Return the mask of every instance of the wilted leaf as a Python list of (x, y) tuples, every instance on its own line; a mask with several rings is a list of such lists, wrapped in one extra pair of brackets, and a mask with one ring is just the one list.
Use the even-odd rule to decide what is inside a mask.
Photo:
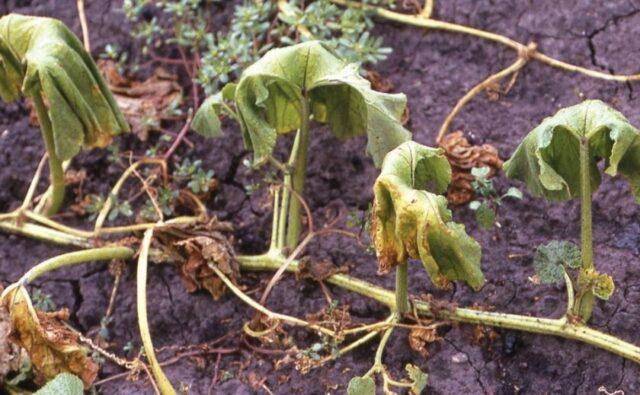
[(82, 147), (104, 147), (110, 143), (112, 136), (128, 130), (128, 126), (125, 121), (91, 57), (84, 49), (80, 41), (62, 22), (48, 18), (11, 14), (0, 18), (0, 96), (6, 101), (16, 100), (21, 94), (30, 97), (36, 92), (42, 93), (52, 124), (56, 154), (63, 160), (69, 159), (79, 152)]
[(338, 267), (334, 265), (331, 261), (314, 261), (307, 259), (301, 259), (296, 274), (296, 279), (311, 279), (317, 281), (322, 281), (335, 274), (348, 272), (348, 267), (344, 266)]
[(410, 141), (403, 144), (388, 154), (384, 161), (381, 173), (374, 186), (375, 194), (372, 223), (372, 235), (379, 263), (379, 273), (385, 273), (410, 258), (420, 258), (433, 283), (440, 287), (447, 286), (450, 280), (462, 280), (477, 290), (484, 284), (484, 277), (480, 269), (481, 250), (479, 244), (467, 235), (463, 225), (452, 222), (451, 213), (446, 206), (446, 198), (435, 194), (445, 191), (451, 176), (450, 166), (441, 150), (428, 147)]
[(370, 377), (353, 377), (350, 381), (348, 385), (347, 392), (348, 395), (376, 395), (376, 388), (375, 381)]
[(219, 119), (222, 101), (223, 101), (222, 92), (219, 92), (207, 98), (202, 104), (194, 116), (191, 125), (194, 131), (203, 136), (209, 138), (214, 138), (222, 136), (221, 124)]
[(428, 357), (429, 353), (427, 347), (431, 343), (441, 338), (437, 334), (437, 329), (434, 327), (415, 327), (410, 330), (408, 338), (409, 344), (411, 348), (415, 351), (419, 353), (424, 357)]
[(310, 107), (315, 121), (326, 123), (336, 136), (343, 139), (364, 134), (368, 136), (367, 150), (373, 158), (375, 164), (379, 166), (387, 152), (410, 138), (410, 133), (402, 127), (400, 120), (406, 106), (405, 95), (380, 93), (370, 89), (370, 83), (359, 75), (356, 65), (346, 63), (323, 44), (316, 40), (295, 45), (271, 50), (242, 74), (235, 93), (236, 103), (240, 115), (246, 146), (254, 151), (254, 162), (261, 163), (271, 155), (278, 135), (296, 130), (300, 127), (303, 98), (306, 94), (311, 102)]
[(452, 180), (447, 193), (447, 198), (450, 203), (456, 205), (464, 204), (471, 201), (475, 196), (474, 189), (472, 183), (475, 178), (471, 173), (472, 168), (487, 168), (486, 178), (492, 178), (503, 165), (502, 160), (498, 157), (498, 153), (496, 148), (488, 144), (480, 145), (482, 146), (471, 145), (465, 137), (463, 132), (458, 131), (446, 135), (440, 143), (440, 147), (444, 149), (445, 154), (451, 165), (452, 169)]
[(50, 381), (43, 387), (33, 395), (84, 395), (83, 381), (75, 375), (67, 373), (62, 373), (57, 375), (54, 379)]
[(552, 241), (547, 244), (538, 246), (533, 262), (535, 271), (542, 283), (554, 283), (562, 281), (565, 268), (577, 268), (581, 266), (582, 262), (581, 253), (579, 249), (574, 243), (567, 241)]
[(97, 375), (98, 367), (88, 355), (88, 350), (84, 347), (80, 346), (78, 336), (59, 321), (69, 312), (45, 313), (34, 309), (28, 294), (24, 287), (19, 287), (12, 291), (5, 300), (9, 310), (12, 325), (11, 340), (25, 349), (31, 359), (36, 376), (36, 382), (42, 384), (54, 378), (59, 374), (65, 372), (74, 374), (81, 378), (86, 388), (90, 387)]
[(405, 368), (409, 376), (412, 381), (411, 393), (414, 395), (418, 395), (422, 393), (422, 392), (426, 387), (428, 383), (428, 375), (422, 371), (419, 367), (411, 364), (406, 364)]
[(552, 200), (564, 200), (577, 197), (580, 192), (579, 147), (581, 138), (586, 138), (589, 143), (589, 158), (591, 190), (595, 191), (602, 181), (596, 164), (601, 160), (605, 161), (605, 172), (614, 177), (618, 172), (629, 181), (636, 200), (640, 201), (640, 133), (622, 114), (598, 100), (588, 100), (576, 105), (560, 110), (554, 116), (547, 118), (528, 134), (505, 165), (505, 173), (508, 177), (524, 181), (533, 195), (545, 197)]
[(120, 75), (114, 62), (110, 60), (99, 61), (98, 66), (104, 77), (120, 109), (131, 126), (133, 132), (143, 141), (147, 140), (150, 131), (156, 131), (160, 129), (161, 121), (174, 119), (175, 115), (172, 110), (178, 108), (183, 99), (182, 90), (177, 81), (177, 77), (160, 68), (155, 70), (153, 76), (143, 81), (139, 81)]
[(166, 255), (177, 256), (177, 259), (170, 259), (179, 269), (184, 285), (188, 292), (194, 292), (200, 289), (206, 289), (216, 300), (220, 298), (225, 288), (224, 284), (215, 274), (210, 266), (214, 265), (233, 280), (239, 278), (239, 267), (229, 235), (232, 229), (229, 223), (216, 221), (215, 217), (213, 220), (197, 229), (177, 229), (167, 232), (157, 232), (156, 236), (160, 239), (166, 239), (162, 243), (174, 250)]

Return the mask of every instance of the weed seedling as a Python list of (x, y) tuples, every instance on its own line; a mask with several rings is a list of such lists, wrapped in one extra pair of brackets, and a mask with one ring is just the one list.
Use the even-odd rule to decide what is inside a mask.
[(504, 195), (499, 195), (493, 184), (493, 180), (489, 178), (490, 170), (489, 167), (474, 168), (470, 171), (475, 180), (471, 183), (477, 198), (477, 199), (469, 203), (469, 208), (475, 212), (475, 217), (478, 224), (485, 229), (489, 229), (494, 226), (501, 227), (500, 223), (496, 221), (498, 208), (502, 205), (502, 200), (506, 198), (522, 199), (522, 193), (517, 187), (510, 187)]

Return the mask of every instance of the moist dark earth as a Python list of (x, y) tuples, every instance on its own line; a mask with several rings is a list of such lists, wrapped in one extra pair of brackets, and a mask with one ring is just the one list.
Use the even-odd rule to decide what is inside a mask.
[[(493, 342), (475, 342), (473, 325), (451, 325), (441, 331), (442, 340), (430, 345), (427, 359), (409, 348), (406, 331), (396, 330), (386, 350), (384, 361), (398, 378), (409, 361), (429, 374), (428, 393), (439, 394), (596, 394), (600, 388), (632, 394), (640, 392), (640, 366), (607, 352), (561, 338), (501, 330)], [(215, 384), (217, 354), (182, 359), (164, 368), (175, 386), (186, 385), (192, 394), (237, 394), (258, 393), (303, 394), (344, 393), (350, 377), (365, 373), (373, 363), (376, 341), (303, 376), (290, 364), (274, 371), (279, 355), (253, 350), (241, 340), (242, 326), (254, 313), (229, 292), (216, 302), (206, 292), (187, 294), (173, 266), (151, 266), (148, 287), (151, 331), (157, 348), (178, 347), (209, 342), (230, 335), (214, 346), (236, 351), (221, 355)], [(501, 33), (524, 43), (532, 41), (546, 54), (571, 63), (611, 73), (639, 72), (640, 1), (436, 1), (435, 18)], [(548, 203), (525, 194), (524, 201), (509, 201), (500, 209), (501, 230), (479, 230), (468, 208), (454, 208), (454, 215), (483, 246), (482, 266), (488, 282), (478, 294), (459, 284), (451, 291), (435, 291), (419, 263), (411, 263), (411, 293), (428, 295), (463, 306), (475, 305), (505, 312), (560, 317), (566, 305), (563, 286), (536, 286), (527, 279), (533, 274), (532, 257), (536, 245), (555, 239), (579, 240), (579, 207), (576, 202)], [(475, 37), (418, 29), (380, 21), (375, 30), (394, 51), (388, 60), (375, 67), (408, 97), (414, 139), (423, 144), (433, 144), (439, 125), (458, 99), (472, 86), (517, 59), (513, 51)], [(452, 128), (464, 130), (474, 144), (492, 143), (506, 159), (523, 136), (549, 114), (587, 98), (601, 99), (622, 111), (634, 124), (640, 125), (638, 85), (597, 80), (532, 62), (521, 71), (513, 88), (496, 101), (483, 94), (474, 99), (455, 120)], [(624, 181), (607, 179), (593, 197), (596, 265), (613, 276), (617, 288), (608, 303), (597, 303), (591, 325), (640, 345), (640, 237), (639, 210)], [(246, 156), (236, 127), (226, 123), (224, 139), (206, 141), (192, 135), (196, 149), (181, 148), (177, 157), (197, 157), (221, 179), (221, 187), (206, 204), (217, 217), (233, 222), (238, 252), (259, 253), (268, 241), (270, 218), (265, 191), (247, 195), (242, 187), (261, 178), (240, 164)], [(309, 203), (319, 224), (339, 211), (365, 210), (371, 201), (376, 170), (364, 153), (364, 138), (341, 143), (320, 127), (313, 136), (307, 188)], [(7, 211), (20, 203), (43, 149), (37, 129), (29, 126), (25, 104), (0, 104), (0, 211)], [(37, 283), (59, 305), (72, 309), (72, 324), (85, 333), (95, 334), (108, 303), (113, 281), (103, 262), (57, 271)], [(313, 243), (308, 250), (313, 257), (348, 266), (353, 275), (391, 288), (394, 278), (377, 276), (375, 258), (350, 239), (326, 238)], [(5, 285), (39, 262), (67, 250), (18, 236), (0, 234), (0, 280)], [(121, 1), (88, 1), (88, 14), (95, 56), (107, 43), (114, 42), (135, 53), (127, 32), (129, 28), (120, 10)], [(270, 295), (268, 306), (273, 310), (301, 317), (326, 307), (326, 300), (316, 283), (287, 276)], [(117, 297), (114, 318), (110, 330), (117, 354), (128, 341), (140, 346), (135, 310), (135, 269), (130, 261)], [(123, 169), (108, 162), (106, 151), (95, 150), (75, 158), (72, 168), (88, 170), (87, 191), (104, 193)], [(79, 33), (74, 0), (37, 1), (9, 0), (0, 5), (0, 13), (17, 12), (58, 17)], [(386, 316), (384, 306), (332, 287), (332, 296), (348, 307), (355, 322), (372, 322)], [(154, 393), (144, 374), (139, 381), (113, 380), (97, 387), (102, 394)], [(262, 287), (271, 275), (244, 272), (240, 281), (249, 291)], [(144, 152), (145, 146), (130, 135), (119, 139), (121, 148)], [(302, 347), (317, 340), (314, 336), (298, 329), (289, 332)], [(101, 370), (100, 379), (122, 372), (108, 362)], [(159, 353), (160, 361), (172, 358), (176, 352), (168, 348)], [(496, 184), (503, 191), (512, 183), (500, 176)], [(234, 2), (226, 2), (218, 11), (227, 16)], [(226, 18), (217, 18), (222, 29)]]

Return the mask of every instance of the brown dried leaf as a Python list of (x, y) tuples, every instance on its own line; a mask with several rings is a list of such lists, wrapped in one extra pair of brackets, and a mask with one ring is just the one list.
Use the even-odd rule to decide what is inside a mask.
[(371, 84), (371, 88), (376, 91), (384, 93), (391, 93), (394, 89), (394, 84), (388, 79), (384, 77), (378, 72), (374, 70), (366, 70), (364, 76)]
[(214, 265), (233, 280), (239, 278), (239, 266), (231, 242), (224, 232), (223, 227), (191, 237), (183, 238), (173, 242), (173, 246), (177, 247), (185, 258), (177, 262), (183, 281), (184, 285), (188, 292), (194, 292), (200, 289), (206, 289), (216, 300), (220, 298), (225, 288), (223, 283), (214, 273), (209, 265)]
[(317, 281), (322, 281), (335, 274), (342, 273), (348, 273), (348, 267), (344, 266), (336, 267), (331, 261), (313, 261), (309, 259), (301, 259), (296, 274), (296, 280), (305, 279), (311, 279)]
[(475, 197), (475, 193), (471, 184), (474, 178), (471, 174), (471, 169), (475, 167), (489, 167), (490, 171), (488, 177), (493, 177), (502, 168), (503, 162), (499, 157), (497, 149), (491, 145), (485, 144), (479, 146), (470, 144), (462, 131), (458, 131), (449, 134), (444, 137), (440, 143), (440, 147), (445, 150), (445, 154), (451, 165), (452, 171), (452, 181), (447, 192), (447, 198), (450, 204), (459, 205), (467, 203)]
[(106, 81), (117, 103), (131, 126), (132, 130), (142, 141), (146, 141), (150, 131), (159, 130), (161, 121), (173, 118), (168, 112), (172, 104), (177, 105), (181, 104), (183, 99), (182, 89), (177, 82), (177, 78), (160, 68), (155, 70), (153, 76), (143, 81), (134, 80), (120, 74), (114, 62), (110, 60), (102, 60), (98, 62), (98, 66)]
[(419, 328), (412, 328), (409, 334), (408, 339), (410, 347), (415, 351), (421, 354), (425, 358), (429, 356), (429, 353), (427, 348), (429, 344), (434, 342), (440, 339), (437, 333), (437, 327), (421, 327)]
[(351, 324), (351, 317), (349, 312), (350, 306), (345, 304), (340, 307), (334, 306), (327, 306), (323, 308), (318, 312), (306, 314), (305, 318), (310, 323), (330, 328), (336, 332), (339, 332)]
[(47, 313), (34, 309), (25, 287), (19, 287), (12, 291), (7, 297), (5, 302), (9, 310), (12, 328), (10, 336), (10, 340), (25, 349), (31, 360), (36, 377), (36, 383), (43, 384), (53, 379), (60, 373), (65, 372), (73, 374), (79, 377), (84, 381), (85, 388), (89, 388), (97, 376), (98, 367), (88, 355), (88, 349), (80, 345), (78, 336), (63, 324), (62, 320), (68, 318), (68, 311), (64, 310), (54, 313)]

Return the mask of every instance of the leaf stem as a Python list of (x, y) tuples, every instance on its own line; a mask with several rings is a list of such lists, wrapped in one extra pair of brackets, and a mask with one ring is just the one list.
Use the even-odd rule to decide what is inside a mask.
[(137, 270), (137, 311), (140, 334), (145, 352), (154, 376), (158, 383), (162, 395), (175, 395), (176, 392), (160, 366), (155, 354), (149, 328), (147, 310), (146, 288), (147, 278), (148, 259), (151, 242), (153, 234), (153, 229), (148, 229), (145, 233), (141, 244)]
[[(302, 101), (301, 116), (301, 125), (299, 135), (298, 147), (288, 164), (293, 168), (291, 187), (295, 193), (302, 196), (303, 194), (308, 158), (308, 151), (310, 139), (310, 104), (308, 98), (305, 96)], [(291, 199), (289, 208), (286, 246), (292, 249), (296, 247), (299, 241), (302, 226), (301, 217), (301, 202), (297, 199)]]
[[(594, 270), (592, 232), (592, 205), (589, 150), (589, 142), (586, 136), (581, 136), (579, 147), (580, 182), (581, 214), (581, 244), (582, 264), (581, 273), (586, 273)], [(593, 309), (594, 295), (592, 290), (578, 281), (577, 287), (576, 298), (572, 311), (573, 315), (578, 316), (586, 323), (591, 316)]]
[(400, 316), (405, 313), (409, 311), (408, 286), (408, 263), (404, 262), (396, 267), (396, 283), (395, 287), (396, 307), (397, 311)]
[(65, 193), (64, 176), (64, 172), (61, 161), (56, 152), (52, 126), (47, 109), (40, 93), (37, 90), (33, 95), (34, 104), (36, 109), (46, 150), (48, 154), (52, 192), (49, 196), (46, 209), (46, 215), (52, 215), (58, 212), (63, 202)]

